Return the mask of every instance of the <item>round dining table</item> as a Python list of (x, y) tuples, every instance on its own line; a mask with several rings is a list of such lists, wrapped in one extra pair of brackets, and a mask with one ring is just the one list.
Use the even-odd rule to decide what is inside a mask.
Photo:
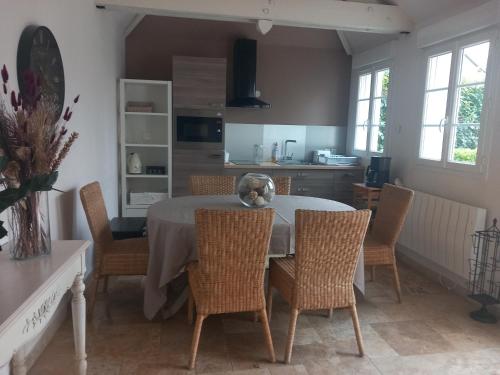
[[(243, 206), (237, 195), (215, 195), (213, 196), (188, 196), (172, 198), (155, 203), (148, 209), (147, 222), (147, 230), (150, 250), (148, 270), (145, 281), (144, 308), (145, 317), (152, 320), (158, 312), (167, 304), (167, 285), (184, 272), (185, 267), (188, 263), (197, 259), (195, 222), (195, 211), (200, 208), (233, 210), (252, 209)], [(287, 195), (276, 195), (267, 207), (275, 209), (275, 215), (269, 251), (269, 256), (284, 256), (294, 253), (294, 230), (295, 210), (300, 209), (332, 211), (353, 211), (353, 207), (336, 201), (311, 197)], [(360, 292), (364, 294), (364, 271), (363, 252), (361, 251), (356, 270), (354, 284)], [(181, 294), (176, 296), (176, 301), (163, 311), (164, 318), (170, 316), (180, 308), (186, 299), (187, 291), (185, 287)]]

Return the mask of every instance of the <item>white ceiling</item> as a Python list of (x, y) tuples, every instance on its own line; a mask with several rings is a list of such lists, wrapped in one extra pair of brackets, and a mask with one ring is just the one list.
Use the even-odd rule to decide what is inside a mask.
[[(410, 17), (417, 26), (429, 24), (443, 18), (454, 15), (488, 2), (490, 0), (346, 0), (355, 2), (372, 3), (387, 4), (400, 6), (403, 11)], [(361, 52), (376, 46), (387, 42), (398, 37), (398, 35), (389, 35), (371, 34), (351, 32), (344, 32), (353, 52)]]

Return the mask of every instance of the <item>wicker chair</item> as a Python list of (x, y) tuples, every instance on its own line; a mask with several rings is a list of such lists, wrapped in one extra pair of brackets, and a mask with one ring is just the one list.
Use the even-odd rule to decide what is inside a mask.
[(145, 275), (147, 271), (149, 250), (147, 238), (136, 238), (120, 240), (113, 240), (106, 209), (100, 186), (98, 182), (93, 182), (80, 189), (80, 196), (94, 242), (94, 267), (92, 284), (90, 288), (89, 299), (89, 319), (92, 318), (98, 288), (99, 280), (104, 277), (104, 291), (107, 292), (108, 276), (131, 275)]
[(278, 195), (290, 195), (291, 185), (291, 177), (289, 176), (274, 176), (276, 177), (272, 177), (272, 179), (275, 185), (275, 193)]
[(192, 195), (230, 195), (235, 194), (235, 188), (236, 176), (190, 176), (190, 187)]
[(353, 286), (354, 274), (359, 254), (368, 225), (371, 213), (369, 210), (345, 212), (296, 210), (295, 218), (296, 238), (296, 257), (279, 258), (271, 259), (270, 264), (267, 303), (269, 320), (271, 316), (273, 288), (277, 289), (291, 307), (291, 314), (285, 354), (285, 362), (290, 363), (297, 319), (300, 311), (305, 310), (333, 309), (346, 308), (350, 309), (360, 356), (364, 354), (363, 345), (356, 308), (356, 303)]
[(271, 361), (275, 363), (275, 356), (265, 306), (264, 284), (265, 260), (269, 245), (274, 217), (273, 209), (249, 210), (239, 210), (229, 211), (200, 209), (196, 211), (197, 245), (199, 261), (188, 265), (190, 293), (188, 315), (191, 323), (194, 302), (197, 314), (192, 344), (191, 356), (189, 364), (190, 369), (194, 368), (202, 325), (207, 315), (248, 311), (257, 311), (260, 315)]
[(365, 266), (371, 267), (371, 277), (374, 281), (375, 266), (388, 266), (393, 269), (394, 275), (395, 287), (399, 303), (401, 303), (401, 289), (395, 255), (395, 245), (401, 231), (413, 198), (414, 192), (408, 189), (389, 184), (385, 184), (382, 189), (376, 215), (371, 230), (366, 237), (364, 244), (364, 258)]

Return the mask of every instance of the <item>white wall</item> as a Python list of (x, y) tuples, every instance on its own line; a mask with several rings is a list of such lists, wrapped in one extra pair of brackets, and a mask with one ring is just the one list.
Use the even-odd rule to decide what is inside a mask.
[[(64, 66), (66, 85), (66, 101), (70, 102), (77, 93), (81, 95), (79, 102), (75, 109), (69, 128), (80, 133), (79, 138), (60, 169), (60, 176), (55, 186), (67, 193), (50, 192), (51, 230), (53, 239), (90, 239), (90, 232), (80, 202), (78, 192), (79, 188), (90, 181), (100, 180), (110, 218), (118, 214), (117, 139), (117, 79), (123, 75), (123, 45), (122, 34), (130, 18), (115, 12), (96, 10), (94, 0), (45, 0), (41, 1), (25, 0), (0, 0), (1, 5), (0, 20), (1, 29), (0, 38), (0, 62), (9, 68), (11, 88), (17, 87), (16, 58), (18, 41), (23, 28), (29, 24), (43, 25), (49, 27), (55, 36), (61, 51)], [(90, 253), (88, 261), (90, 267)]]
[[(498, 89), (494, 91), (489, 119), (487, 124), (489, 133), (488, 141), (492, 147), (488, 157), (486, 173), (480, 174), (457, 172), (420, 165), (417, 160), (422, 106), (423, 84), (425, 77), (425, 50), (417, 47), (419, 33), (428, 36), (430, 30), (438, 37), (448, 39), (453, 36), (448, 32), (451, 20), (445, 20), (403, 37), (396, 41), (353, 57), (353, 69), (355, 70), (372, 62), (378, 62), (385, 59), (392, 65), (390, 113), (388, 155), (393, 158), (392, 177), (400, 176), (405, 184), (415, 189), (475, 206), (486, 208), (488, 212), (488, 223), (495, 217), (500, 217), (500, 152), (496, 144), (500, 139), (499, 108), (500, 97)], [(495, 69), (495, 79), (491, 87), (500, 87), (500, 70), (498, 62), (499, 51), (495, 52), (490, 69)], [(356, 103), (351, 98), (348, 145), (349, 150), (352, 150), (353, 140), (353, 113)], [(476, 30), (482, 25), (492, 25), (489, 20), (483, 21), (477, 12), (470, 14), (478, 28), (471, 28), (470, 23), (465, 27)], [(353, 74), (353, 81), (357, 77)]]

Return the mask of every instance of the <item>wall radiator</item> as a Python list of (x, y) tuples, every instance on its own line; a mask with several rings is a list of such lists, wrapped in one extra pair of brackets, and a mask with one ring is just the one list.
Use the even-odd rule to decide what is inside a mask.
[(398, 242), (401, 245), (434, 264), (463, 279), (469, 279), (469, 260), (472, 256), (472, 234), (477, 230), (485, 229), (486, 210), (421, 192), (415, 191), (414, 200)]

